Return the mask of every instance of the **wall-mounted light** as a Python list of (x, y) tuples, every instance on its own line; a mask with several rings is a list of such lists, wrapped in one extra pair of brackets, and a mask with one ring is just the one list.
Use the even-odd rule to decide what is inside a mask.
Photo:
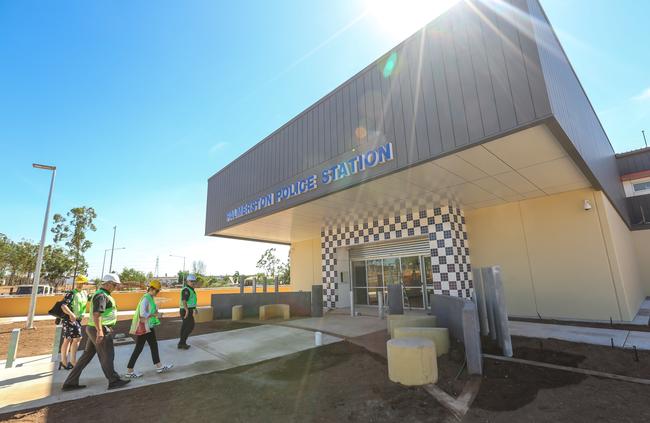
[(586, 211), (588, 211), (592, 209), (592, 205), (590, 201), (588, 200), (584, 200), (583, 205), (583, 209)]

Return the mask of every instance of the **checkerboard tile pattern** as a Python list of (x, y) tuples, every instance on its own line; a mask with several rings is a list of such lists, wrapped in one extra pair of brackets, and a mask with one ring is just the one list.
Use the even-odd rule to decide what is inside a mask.
[(335, 308), (338, 301), (338, 273), (335, 269), (337, 263), (336, 252), (338, 247), (347, 247), (380, 241), (404, 239), (409, 237), (427, 235), (431, 252), (434, 293), (439, 294), (470, 298), (473, 290), (472, 275), (464, 213), (460, 208), (448, 205), (434, 208), (403, 209), (398, 212), (389, 212), (384, 208), (380, 217), (367, 217), (351, 222), (338, 219), (322, 227), (321, 238), (322, 277), (325, 307)]

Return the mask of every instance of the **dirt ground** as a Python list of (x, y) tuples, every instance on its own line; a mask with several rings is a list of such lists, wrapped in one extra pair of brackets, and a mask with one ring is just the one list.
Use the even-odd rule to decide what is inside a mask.
[(621, 323), (612, 323), (592, 322), (572, 321), (549, 319), (519, 318), (515, 317), (509, 317), (509, 320), (514, 321), (549, 324), (573, 326), (601, 328), (608, 329), (625, 330), (645, 332), (650, 332), (650, 320), (647, 325), (640, 325)]
[(388, 381), (386, 361), (381, 357), (347, 341), (329, 345), (256, 364), (167, 383), (97, 396), (82, 400), (65, 402), (30, 411), (0, 416), (0, 421), (87, 423), (89, 421), (106, 421), (107, 412), (114, 421), (142, 421), (175, 422), (183, 421), (258, 422), (442, 422), (449, 417), (449, 413), (421, 388), (408, 388)]
[[(52, 350), (55, 332), (55, 325), (53, 320), (35, 322), (37, 329), (31, 330), (21, 330), (18, 349), (16, 357), (26, 357), (35, 355), (50, 354)], [(254, 326), (254, 324), (219, 320), (196, 324), (192, 335), (196, 335), (237, 329)], [(157, 340), (173, 339), (179, 337), (181, 321), (177, 315), (170, 315), (163, 318), (161, 326), (156, 329)], [(24, 323), (15, 323), (0, 325), (0, 358), (6, 356), (12, 328), (24, 328)], [(115, 333), (121, 333), (128, 334), (131, 320), (118, 321), (114, 329)], [(83, 349), (85, 342), (85, 335), (79, 347)]]

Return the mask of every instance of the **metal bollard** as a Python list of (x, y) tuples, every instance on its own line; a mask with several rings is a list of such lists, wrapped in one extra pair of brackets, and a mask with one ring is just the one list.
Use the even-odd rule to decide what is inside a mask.
[(322, 340), (322, 333), (318, 331), (316, 332), (315, 333), (315, 345), (317, 346), (321, 346), (323, 345)]
[(279, 292), (279, 278), (276, 276), (274, 280), (275, 290), (276, 293)]
[(351, 289), (349, 294), (350, 296), (350, 309), (351, 317), (354, 317), (355, 315), (355, 309), (354, 296), (353, 289)]
[(240, 294), (243, 294), (244, 292), (244, 282), (241, 276), (239, 276), (238, 279), (237, 279), (240, 286)]
[(16, 357), (18, 346), (19, 339), (20, 335), (20, 330), (21, 329), (17, 328), (12, 330), (9, 345), (6, 363), (5, 368), (9, 368), (13, 367), (13, 364)]
[(257, 279), (256, 277), (253, 281), (252, 289), (252, 293), (256, 293), (257, 289)]
[(378, 315), (379, 319), (383, 320), (384, 318), (384, 308), (383, 293), (383, 289), (382, 291), (378, 291)]
[(263, 293), (267, 293), (267, 282), (266, 277), (263, 284)]
[(62, 327), (61, 325), (57, 325), (56, 327), (53, 348), (52, 353), (51, 362), (55, 362), (58, 361), (59, 357), (59, 353), (61, 342), (62, 331)]

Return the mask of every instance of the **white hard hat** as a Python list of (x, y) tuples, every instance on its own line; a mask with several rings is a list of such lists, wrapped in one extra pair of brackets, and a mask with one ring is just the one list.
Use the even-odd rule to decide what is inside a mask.
[(117, 284), (121, 284), (121, 282), (119, 276), (115, 273), (109, 273), (105, 275), (104, 275), (102, 279), (102, 282), (109, 282)]
[(196, 276), (193, 274), (189, 274), (186, 279), (188, 281), (196, 281)]

